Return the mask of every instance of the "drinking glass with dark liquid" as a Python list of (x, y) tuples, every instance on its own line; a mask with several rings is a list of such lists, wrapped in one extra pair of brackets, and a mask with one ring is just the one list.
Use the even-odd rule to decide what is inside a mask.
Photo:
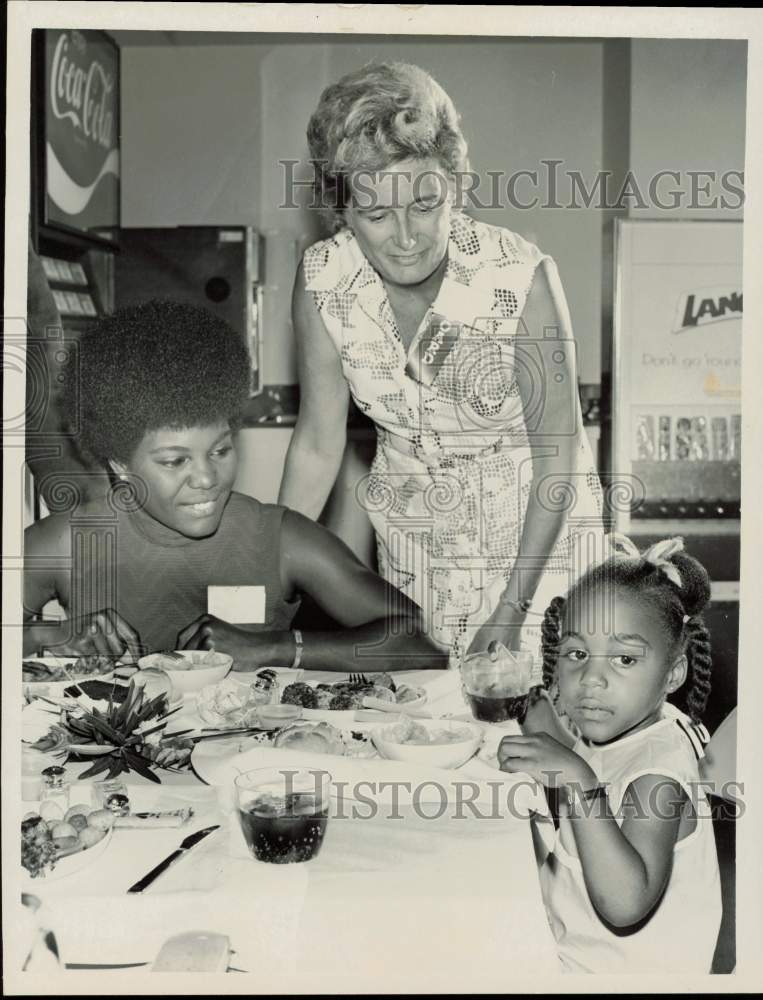
[(317, 855), (322, 845), (328, 821), (331, 776), (326, 771), (266, 768), (254, 770), (238, 776), (235, 780), (236, 805), (240, 825), (249, 850), (257, 860), (270, 863), (283, 864), (308, 861)]
[(462, 683), (465, 698), (475, 719), (495, 723), (511, 720), (523, 721), (527, 710), (533, 663), (533, 654), (526, 650), (511, 652), (501, 643), (491, 644), (492, 655), (487, 651), (472, 654), (462, 659), (461, 668)]

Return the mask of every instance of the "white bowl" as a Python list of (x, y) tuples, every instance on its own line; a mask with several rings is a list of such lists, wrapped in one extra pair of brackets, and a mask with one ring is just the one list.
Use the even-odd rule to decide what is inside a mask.
[(450, 770), (459, 767), (472, 757), (479, 747), (483, 738), (483, 731), (474, 724), (443, 719), (414, 719), (415, 723), (429, 730), (457, 730), (469, 735), (464, 740), (445, 744), (413, 744), (394, 742), (392, 738), (391, 726), (373, 728), (370, 733), (373, 744), (382, 756), (391, 760), (404, 761), (423, 766), (432, 766)]
[(52, 871), (48, 871), (44, 876), (32, 877), (27, 870), (21, 867), (22, 877), (22, 883), (26, 891), (39, 890), (44, 889), (45, 885), (78, 873), (90, 866), (106, 851), (112, 839), (113, 828), (107, 831), (104, 837), (93, 846), (79, 851), (58, 860)]
[[(191, 666), (178, 669), (177, 661), (163, 653), (153, 653), (141, 658), (137, 665), (142, 669), (152, 668), (163, 670), (168, 674), (172, 682), (174, 693), (182, 695), (199, 691), (206, 686), (223, 680), (231, 670), (234, 659), (226, 653), (200, 650), (185, 650), (178, 653), (183, 659), (191, 661)], [(194, 664), (200, 662), (210, 662), (210, 666), (195, 667)]]

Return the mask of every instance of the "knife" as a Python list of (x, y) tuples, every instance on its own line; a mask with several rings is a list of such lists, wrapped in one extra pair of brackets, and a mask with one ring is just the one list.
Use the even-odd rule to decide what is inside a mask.
[(180, 847), (173, 852), (126, 891), (130, 893), (141, 892), (154, 882), (156, 878), (162, 874), (187, 852), (199, 843), (208, 835), (218, 829), (221, 825), (217, 824), (191, 834), (182, 841)]

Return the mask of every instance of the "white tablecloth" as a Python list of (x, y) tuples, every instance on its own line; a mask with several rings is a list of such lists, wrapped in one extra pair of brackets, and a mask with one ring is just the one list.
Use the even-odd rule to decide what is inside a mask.
[[(161, 788), (129, 776), (133, 810), (193, 804), (196, 812), (190, 826), (180, 830), (116, 831), (107, 851), (84, 871), (59, 880), (35, 880), (35, 892), (43, 901), (45, 918), (55, 931), (65, 963), (151, 963), (166, 937), (187, 930), (217, 931), (230, 937), (235, 953), (231, 964), (257, 977), (254, 992), (502, 991), (513, 987), (517, 974), (556, 970), (556, 955), (541, 898), (528, 818), (482, 819), (448, 810), (439, 820), (426, 819), (405, 808), (401, 820), (382, 813), (371, 819), (353, 818), (345, 803), (344, 818), (331, 817), (321, 854), (309, 863), (283, 866), (262, 864), (249, 857), (225, 790), (202, 786), (193, 775), (164, 775)], [(126, 895), (127, 888), (169, 853), (188, 832), (217, 822), (222, 826), (141, 895)], [(433, 715), (463, 711), (456, 678), (421, 672), (409, 675), (413, 683), (427, 682)], [(120, 973), (109, 974), (117, 992)]]

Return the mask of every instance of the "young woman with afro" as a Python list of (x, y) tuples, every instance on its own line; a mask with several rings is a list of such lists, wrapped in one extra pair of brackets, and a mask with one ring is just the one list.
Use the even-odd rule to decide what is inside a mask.
[[(445, 667), (444, 657), (422, 632), (417, 606), (364, 566), (336, 536), (302, 515), (233, 491), (237, 468), (236, 436), (248, 394), (248, 357), (238, 334), (205, 310), (170, 301), (153, 301), (106, 316), (81, 339), (78, 353), (73, 351), (66, 372), (64, 411), (82, 449), (108, 468), (114, 483), (108, 497), (71, 506), (72, 482), (67, 507), (31, 525), (25, 535), (24, 654), (44, 649), (63, 654), (97, 653), (133, 658), (144, 652), (185, 648), (212, 648), (232, 654), (237, 668), (250, 671), (266, 665), (345, 670)], [(251, 621), (226, 622), (208, 613), (209, 587), (253, 587), (265, 608), (252, 608)], [(303, 594), (308, 594), (342, 627), (340, 631), (300, 634), (290, 627)], [(53, 598), (64, 608), (68, 618), (58, 624), (39, 620), (42, 609)]]

